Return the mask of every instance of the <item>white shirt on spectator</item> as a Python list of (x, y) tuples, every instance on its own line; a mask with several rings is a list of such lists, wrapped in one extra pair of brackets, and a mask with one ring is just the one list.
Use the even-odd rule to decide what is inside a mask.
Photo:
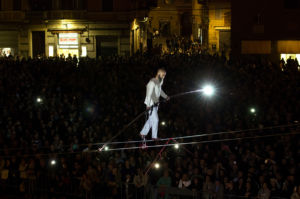
[(178, 187), (181, 188), (186, 188), (190, 186), (191, 184), (191, 180), (189, 180), (183, 181), (182, 178), (179, 182), (179, 183)]

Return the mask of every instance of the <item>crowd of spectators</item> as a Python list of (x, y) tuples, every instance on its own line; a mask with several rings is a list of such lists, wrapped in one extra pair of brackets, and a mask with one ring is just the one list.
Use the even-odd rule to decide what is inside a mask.
[[(160, 56), (138, 55), (127, 57), (113, 56), (96, 60), (88, 58), (80, 59), (45, 58), (21, 59), (12, 57), (0, 59), (0, 194), (25, 198), (165, 198), (191, 197), (175, 195), (168, 191), (176, 188), (176, 192), (192, 191), (194, 198), (212, 199), (235, 198), (285, 198), (300, 199), (299, 177), (300, 165), (300, 145), (298, 120), (300, 111), (299, 89), (300, 77), (298, 62), (293, 60), (287, 62), (273, 63), (262, 60), (227, 60), (221, 57), (203, 54), (174, 54)], [(181, 146), (177, 149), (168, 146), (162, 154), (159, 169), (152, 168), (145, 176), (145, 170), (158, 154), (160, 148), (148, 149), (94, 152), (101, 145), (96, 143), (105, 142), (117, 133), (138, 114), (144, 110), (145, 85), (154, 74), (158, 67), (165, 67), (168, 72), (162, 89), (169, 95), (197, 89), (206, 82), (214, 83), (217, 89), (216, 96), (208, 99), (198, 95), (191, 95), (175, 99), (161, 105), (159, 109), (160, 120), (164, 125), (160, 125), (158, 136), (162, 138), (191, 135), (205, 133), (232, 132), (186, 140), (179, 140), (177, 142), (206, 141), (198, 144)], [(115, 139), (120, 141), (137, 140), (144, 121), (140, 119)], [(138, 144), (124, 144), (117, 147), (134, 146)], [(255, 139), (256, 136), (277, 135)], [(234, 139), (247, 137), (252, 139)], [(250, 107), (256, 110), (250, 112)]]
[[(152, 54), (158, 54), (156, 55), (165, 54), (185, 54), (189, 55), (194, 54), (207, 53), (208, 49), (203, 47), (205, 45), (201, 45), (201, 41), (193, 41), (184, 37), (181, 37), (174, 35), (170, 37), (169, 37), (164, 41), (166, 42), (159, 41), (155, 41), (154, 47), (150, 50)], [(222, 51), (223, 56), (226, 56), (225, 52), (223, 48)], [(146, 48), (144, 51), (147, 52), (149, 49)], [(216, 52), (214, 48), (211, 53)]]

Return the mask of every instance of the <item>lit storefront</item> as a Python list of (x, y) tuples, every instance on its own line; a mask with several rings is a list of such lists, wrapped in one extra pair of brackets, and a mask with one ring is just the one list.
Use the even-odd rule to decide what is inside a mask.
[(69, 56), (69, 54), (73, 57), (75, 54), (77, 58), (78, 56), (79, 58), (79, 44), (78, 33), (59, 33), (58, 36), (58, 44), (57, 49), (58, 56), (62, 56), (67, 57)]
[(16, 31), (0, 31), (0, 55), (1, 57), (6, 56), (12, 55), (13, 57), (18, 51), (18, 32)]
[(11, 55), (14, 55), (14, 50), (11, 48), (0, 48), (0, 56), (3, 57)]
[(280, 58), (286, 61), (288, 59), (297, 59), (299, 62), (300, 58), (300, 41), (296, 40), (280, 40), (282, 41), (278, 41), (277, 45), (278, 51), (280, 54)]
[(72, 22), (63, 20), (64, 21), (55, 21), (49, 22), (47, 31), (46, 36), (47, 55), (50, 57), (57, 56), (67, 58), (70, 56), (72, 57), (76, 56), (77, 58), (84, 57), (88, 56), (88, 49), (92, 49), (93, 43), (91, 42), (87, 42), (86, 36), (88, 35), (85, 23), (81, 23), (73, 21)]
[(76, 56), (79, 59), (83, 57), (98, 58), (101, 56), (107, 56), (119, 54), (122, 55), (129, 55), (130, 44), (129, 35), (124, 34), (124, 30), (127, 30), (129, 24), (117, 24), (113, 26), (110, 24), (104, 24), (92, 23), (88, 21), (53, 20), (47, 22), (47, 28), (43, 27), (43, 25), (29, 26), (28, 29), (29, 34), (27, 36), (23, 36), (27, 32), (25, 28), (23, 33), (21, 34), (21, 38), (25, 45), (28, 40), (28, 47), (22, 44), (19, 52), (27, 56), (35, 57), (38, 55), (45, 55), (49, 57), (59, 57), (68, 58), (69, 54), (72, 57)]
[(280, 54), (281, 61), (283, 59), (285, 61), (287, 61), (289, 59), (295, 59), (293, 60), (297, 59), (299, 63), (300, 58), (300, 54)]

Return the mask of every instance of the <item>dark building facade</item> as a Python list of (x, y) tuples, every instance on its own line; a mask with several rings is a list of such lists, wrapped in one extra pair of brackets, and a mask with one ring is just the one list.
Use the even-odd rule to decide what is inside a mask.
[(267, 57), (275, 61), (275, 60), (291, 58), (300, 58), (300, 0), (278, 0), (274, 1), (264, 0), (232, 0), (232, 34), (231, 45), (233, 57), (236, 57), (246, 55), (259, 55)]
[(47, 56), (74, 55), (81, 57), (87, 56), (95, 58), (104, 55), (118, 54), (121, 55), (130, 55), (130, 49), (131, 35), (130, 27), (135, 18), (144, 18), (146, 10), (156, 5), (154, 1), (124, 0), (0, 0), (0, 49), (1, 55), (18, 55), (23, 57), (43, 55)]
[(230, 0), (0, 0), (0, 55), (18, 55), (22, 57), (49, 56), (67, 56), (70, 54), (79, 57), (83, 57), (88, 56), (92, 58), (114, 54), (123, 55), (130, 55), (138, 51), (143, 52), (151, 46), (162, 46), (163, 51), (167, 49), (166, 41), (179, 36), (200, 44), (211, 53), (216, 53), (230, 50)]

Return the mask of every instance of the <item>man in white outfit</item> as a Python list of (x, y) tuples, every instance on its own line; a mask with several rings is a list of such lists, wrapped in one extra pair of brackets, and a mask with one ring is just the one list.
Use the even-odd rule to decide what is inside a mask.
[(159, 120), (157, 112), (158, 108), (158, 104), (160, 96), (161, 96), (167, 100), (169, 100), (169, 98), (161, 88), (164, 79), (166, 75), (166, 70), (162, 68), (158, 70), (155, 78), (153, 78), (148, 82), (146, 92), (146, 97), (144, 102), (146, 105), (148, 116), (148, 118), (140, 134), (143, 140), (148, 133), (151, 128), (152, 128), (152, 139), (155, 140), (157, 139), (158, 125)]

